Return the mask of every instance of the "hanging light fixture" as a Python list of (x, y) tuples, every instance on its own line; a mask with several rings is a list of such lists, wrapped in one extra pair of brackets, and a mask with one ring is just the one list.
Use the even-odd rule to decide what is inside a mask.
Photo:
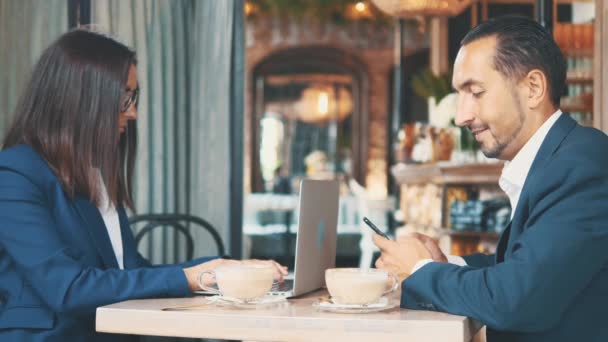
[(332, 86), (320, 84), (315, 84), (303, 90), (300, 98), (295, 105), (295, 109), (298, 119), (307, 123), (322, 124), (332, 120), (336, 120), (340, 122), (351, 114), (353, 109), (352, 96), (350, 92), (344, 87), (340, 86), (336, 88)]
[(378, 9), (392, 16), (404, 18), (404, 17), (425, 16), (452, 16), (457, 15), (470, 6), (479, 0), (371, 0)]
[(248, 0), (244, 2), (244, 6), (243, 7), (245, 16), (248, 17), (254, 15), (258, 12), (259, 9), (257, 5), (251, 1)]
[(354, 20), (365, 19), (373, 19), (375, 16), (372, 10), (372, 6), (369, 4), (369, 0), (364, 1), (358, 1), (353, 3), (346, 6), (345, 12), (345, 16), (350, 19)]

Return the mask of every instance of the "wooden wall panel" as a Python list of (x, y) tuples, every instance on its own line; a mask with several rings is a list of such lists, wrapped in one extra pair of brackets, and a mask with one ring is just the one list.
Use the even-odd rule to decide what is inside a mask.
[(595, 40), (595, 48), (594, 65), (596, 77), (594, 81), (594, 126), (608, 133), (608, 1), (596, 0)]

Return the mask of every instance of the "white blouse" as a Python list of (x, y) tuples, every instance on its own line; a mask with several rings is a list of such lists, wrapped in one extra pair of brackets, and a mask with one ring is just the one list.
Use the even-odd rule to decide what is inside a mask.
[(117, 210), (109, 200), (109, 198), (105, 184), (100, 174), (99, 176), (101, 188), (101, 199), (99, 208), (98, 208), (102, 217), (108, 233), (116, 259), (120, 269), (124, 269), (123, 256), (123, 248), (120, 224)]

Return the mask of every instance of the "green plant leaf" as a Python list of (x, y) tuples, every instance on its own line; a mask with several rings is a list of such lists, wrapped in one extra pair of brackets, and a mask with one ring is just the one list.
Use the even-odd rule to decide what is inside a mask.
[(451, 73), (447, 73), (442, 75), (437, 76), (428, 68), (417, 73), (412, 77), (411, 86), (417, 96), (424, 98), (435, 97), (437, 103), (452, 91), (450, 86), (451, 78)]

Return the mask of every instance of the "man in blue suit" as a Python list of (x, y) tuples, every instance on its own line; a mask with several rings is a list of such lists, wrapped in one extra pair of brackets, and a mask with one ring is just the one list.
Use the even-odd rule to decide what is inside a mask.
[(606, 205), (608, 198), (608, 137), (596, 129), (580, 126), (567, 114), (558, 109), (566, 75), (565, 59), (549, 33), (534, 21), (516, 17), (502, 17), (483, 23), (471, 31), (463, 40), (454, 65), (453, 85), (459, 94), (456, 123), (471, 130), (486, 156), (507, 160), (499, 184), (509, 197), (513, 210), (511, 221), (502, 234), (495, 255), (478, 254), (459, 257), (445, 256), (431, 239), (422, 235), (409, 236), (396, 242), (375, 236), (374, 240), (383, 253), (375, 265), (396, 272), (403, 276), (401, 304), (403, 308), (442, 311), (471, 317), (487, 325), (487, 341), (608, 341), (608, 212)]

